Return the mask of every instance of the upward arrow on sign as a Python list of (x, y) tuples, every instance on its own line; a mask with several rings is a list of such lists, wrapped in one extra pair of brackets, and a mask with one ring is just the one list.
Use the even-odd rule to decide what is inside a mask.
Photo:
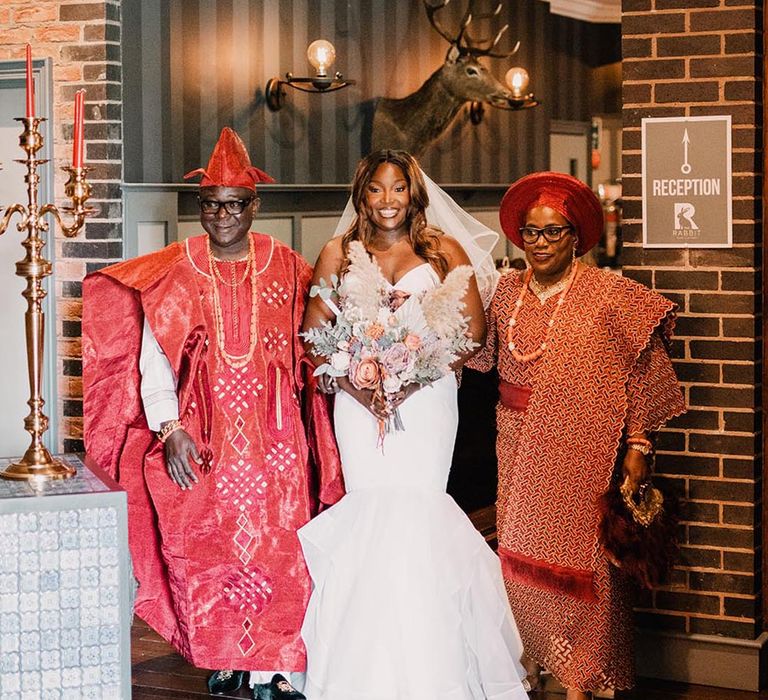
[(684, 148), (684, 161), (681, 167), (681, 172), (684, 174), (690, 174), (692, 168), (688, 161), (688, 148), (690, 141), (690, 139), (688, 134), (687, 127), (684, 131), (684, 135), (682, 141)]

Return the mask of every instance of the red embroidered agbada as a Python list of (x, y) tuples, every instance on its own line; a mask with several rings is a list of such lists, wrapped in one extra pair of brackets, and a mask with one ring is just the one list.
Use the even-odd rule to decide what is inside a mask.
[[(507, 346), (509, 323), (524, 277), (513, 272), (502, 278), (491, 305), (488, 346), (471, 364), (480, 370), (498, 366), (502, 399), (497, 408), (499, 481), (497, 506), (499, 550), (510, 599), (527, 654), (552, 672), (565, 686), (586, 691), (633, 686), (632, 621), (628, 585), (620, 572), (608, 563), (598, 542), (598, 498), (609, 486), (615, 467), (622, 433), (652, 432), (685, 409), (682, 394), (665, 347), (674, 326), (673, 303), (631, 280), (593, 268), (582, 267), (555, 321), (544, 354), (531, 364), (516, 361)], [(552, 296), (542, 304), (532, 292), (527, 294), (513, 330), (515, 345), (523, 354), (540, 347), (559, 296)]]
[[(88, 453), (128, 490), (129, 539), (138, 587), (135, 611), (195, 665), (204, 668), (304, 670), (306, 657), (299, 633), (311, 587), (296, 533), (323, 504), (333, 504), (343, 493), (341, 471), (325, 396), (317, 392), (298, 336), (311, 269), (298, 254), (267, 236), (250, 233), (254, 241), (257, 303), (252, 307), (251, 284), (227, 285), (211, 276), (205, 235), (174, 244), (156, 253), (101, 270), (85, 279), (83, 322), (84, 435)], [(199, 482), (190, 490), (181, 490), (166, 473), (162, 447), (147, 427), (140, 396), (139, 354), (144, 316), (178, 378), (179, 413), (185, 427), (207, 461), (198, 471)], [(219, 285), (226, 353), (236, 356), (248, 353), (252, 308), (256, 308), (256, 346), (251, 362), (237, 370), (223, 361), (217, 347), (211, 284)], [(233, 279), (244, 279), (246, 262), (235, 263)]]

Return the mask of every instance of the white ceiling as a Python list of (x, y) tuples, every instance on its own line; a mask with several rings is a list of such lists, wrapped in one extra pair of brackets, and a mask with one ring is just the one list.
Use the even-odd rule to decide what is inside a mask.
[(581, 20), (599, 23), (621, 23), (621, 0), (543, 0), (551, 5), (551, 12)]

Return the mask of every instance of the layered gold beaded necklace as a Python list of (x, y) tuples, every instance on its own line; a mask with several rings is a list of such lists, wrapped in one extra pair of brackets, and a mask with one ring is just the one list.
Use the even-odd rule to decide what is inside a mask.
[[(257, 289), (257, 276), (254, 263), (255, 257), (255, 246), (253, 237), (249, 235), (249, 244), (245, 271), (241, 280), (237, 280), (235, 276), (235, 261), (230, 264), (230, 280), (225, 280), (216, 265), (209, 239), (207, 243), (207, 248), (212, 287), (214, 318), (217, 347), (220, 355), (226, 364), (235, 369), (243, 368), (251, 361), (257, 344), (258, 312)], [(236, 339), (240, 338), (239, 319), (239, 312), (237, 288), (248, 280), (249, 274), (251, 282), (251, 313), (248, 350), (247, 354), (240, 356), (230, 355), (225, 348), (225, 336), (223, 311), (217, 281), (230, 288), (233, 300), (233, 329)]]

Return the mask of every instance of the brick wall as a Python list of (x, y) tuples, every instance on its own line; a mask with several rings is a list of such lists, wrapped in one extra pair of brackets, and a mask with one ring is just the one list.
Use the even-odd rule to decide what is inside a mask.
[[(752, 639), (761, 632), (760, 551), (762, 444), (760, 391), (762, 370), (760, 340), (761, 333), (762, 45), (762, 3), (748, 0), (623, 0), (623, 93), (624, 111), (623, 180), (625, 199), (625, 274), (671, 297), (681, 307), (673, 358), (691, 410), (659, 434), (657, 466), (659, 481), (684, 499), (683, 556), (671, 585), (644, 596), (638, 620), (642, 627)], [(641, 117), (716, 115), (731, 114), (733, 125), (733, 248), (728, 250), (643, 250), (641, 242)]]
[(59, 404), (45, 407), (48, 414), (59, 411), (59, 449), (82, 451), (82, 394), (80, 348), (81, 281), (86, 273), (122, 256), (122, 212), (119, 186), (122, 178), (120, 0), (65, 2), (46, 0), (0, 0), (0, 59), (22, 59), (26, 42), (32, 44), (34, 58), (50, 57), (53, 62), (54, 163), (46, 167), (54, 167), (56, 202), (62, 206), (64, 175), (59, 168), (70, 162), (74, 92), (86, 88), (85, 115), (85, 163), (93, 169), (87, 175), (94, 188), (90, 202), (99, 209), (75, 239), (65, 239), (57, 230), (55, 240), (55, 282)]

